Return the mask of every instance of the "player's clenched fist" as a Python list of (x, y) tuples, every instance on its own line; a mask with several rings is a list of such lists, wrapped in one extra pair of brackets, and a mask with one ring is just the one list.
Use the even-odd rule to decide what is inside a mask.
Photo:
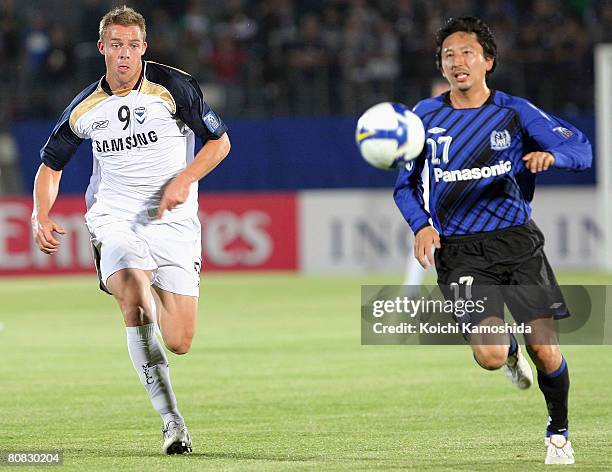
[(185, 202), (188, 198), (190, 185), (197, 180), (188, 175), (181, 173), (173, 179), (170, 182), (165, 188), (163, 192), (158, 211), (158, 218), (162, 217), (165, 210), (171, 210), (180, 204)]
[(435, 246), (435, 248), (440, 249), (441, 247), (439, 234), (437, 230), (431, 226), (426, 226), (417, 232), (415, 236), (414, 249), (414, 255), (422, 267), (426, 268), (430, 265), (434, 265), (434, 260), (432, 252), (432, 246)]
[(41, 251), (47, 254), (52, 254), (58, 251), (60, 244), (60, 240), (56, 239), (53, 233), (61, 234), (65, 234), (65, 230), (58, 224), (50, 218), (38, 218), (32, 217), (32, 226), (33, 236), (36, 243)]
[(527, 169), (534, 173), (545, 171), (547, 170), (554, 164), (555, 160), (554, 156), (550, 153), (546, 152), (531, 152), (526, 155), (522, 158), (524, 162)]

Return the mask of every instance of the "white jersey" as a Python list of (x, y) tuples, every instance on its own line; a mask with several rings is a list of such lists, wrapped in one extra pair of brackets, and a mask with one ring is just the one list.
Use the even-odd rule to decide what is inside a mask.
[[(195, 135), (199, 136), (204, 143), (209, 139), (217, 139), (227, 131), (225, 125), (204, 101), (198, 83), (190, 76), (180, 70), (145, 60), (140, 79), (133, 89), (121, 94), (113, 94), (104, 77), (87, 88), (73, 100), (60, 119), (51, 136), (40, 152), (43, 163), (56, 170), (61, 170), (83, 140), (90, 139), (94, 158), (92, 174), (86, 196), (87, 220), (113, 219), (154, 222), (164, 186), (194, 160)], [(162, 222), (176, 221), (197, 216), (197, 182), (192, 184), (187, 201), (163, 215)]]

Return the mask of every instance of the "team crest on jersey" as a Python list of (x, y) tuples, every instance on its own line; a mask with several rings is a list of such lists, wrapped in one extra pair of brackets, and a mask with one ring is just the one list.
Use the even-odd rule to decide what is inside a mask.
[(570, 130), (564, 127), (560, 126), (553, 128), (553, 131), (558, 133), (560, 134), (567, 139), (568, 139), (573, 136), (573, 132)]
[(218, 118), (216, 116), (213, 111), (209, 111), (206, 115), (203, 116), (203, 120), (209, 130), (213, 133), (215, 132), (220, 125)]
[(507, 149), (511, 146), (511, 137), (508, 130), (499, 131), (495, 130), (490, 134), (490, 146), (492, 150), (499, 151)]
[(135, 118), (138, 123), (143, 124), (146, 118), (147, 112), (146, 107), (138, 107), (134, 109), (134, 114)]

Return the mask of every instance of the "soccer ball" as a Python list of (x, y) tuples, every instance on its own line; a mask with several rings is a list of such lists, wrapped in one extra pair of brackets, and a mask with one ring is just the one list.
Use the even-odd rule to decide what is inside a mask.
[(369, 164), (382, 169), (392, 169), (404, 165), (419, 155), (424, 147), (425, 133), (423, 125), (419, 117), (413, 113), (404, 105), (397, 103), (384, 102), (376, 105), (365, 111), (358, 121), (356, 131), (356, 142), (362, 156)]

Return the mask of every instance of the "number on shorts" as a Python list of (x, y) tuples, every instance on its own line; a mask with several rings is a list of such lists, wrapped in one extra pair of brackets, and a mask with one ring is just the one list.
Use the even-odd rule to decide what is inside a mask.
[(465, 288), (465, 300), (468, 300), (472, 298), (471, 287), (474, 280), (474, 276), (463, 276), (459, 278), (458, 284), (454, 282), (450, 284), (451, 291), (453, 291), (455, 300), (463, 299), (460, 295), (460, 285), (463, 285)]

